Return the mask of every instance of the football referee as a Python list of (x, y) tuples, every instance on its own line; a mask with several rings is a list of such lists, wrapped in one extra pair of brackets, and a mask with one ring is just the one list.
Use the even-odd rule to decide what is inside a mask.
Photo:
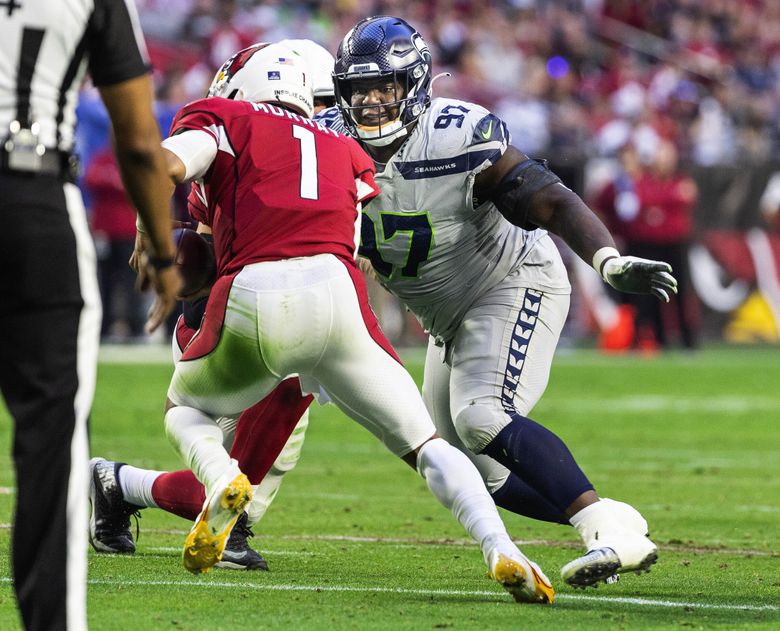
[(169, 190), (152, 103), (152, 88), (147, 57), (132, 0), (0, 0), (0, 281), (0, 390), (15, 423), (13, 450), (17, 487), (12, 549), (14, 586), (24, 626), (29, 630), (86, 629), (86, 570), (88, 462), (87, 419), (94, 391), (101, 314), (94, 251), (80, 194), (74, 183), (78, 166), (72, 154), (77, 93), (86, 70), (101, 93), (114, 127), (117, 157), (130, 195), (147, 230), (152, 245), (146, 271), (157, 294), (147, 328), (156, 328), (173, 308), (180, 280), (172, 265), (174, 252), (168, 196)]

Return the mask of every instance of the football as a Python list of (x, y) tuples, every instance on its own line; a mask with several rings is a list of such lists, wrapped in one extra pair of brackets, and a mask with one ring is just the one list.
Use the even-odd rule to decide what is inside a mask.
[(216, 276), (216, 262), (212, 243), (197, 232), (191, 229), (180, 229), (176, 235), (177, 248), (175, 263), (180, 272), (183, 281), (183, 285), (180, 291), (181, 296), (190, 296), (213, 284)]

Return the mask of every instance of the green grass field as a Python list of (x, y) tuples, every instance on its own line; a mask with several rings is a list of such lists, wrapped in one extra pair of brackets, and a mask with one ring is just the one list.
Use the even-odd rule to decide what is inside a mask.
[[(89, 617), (92, 630), (180, 629), (571, 629), (780, 628), (780, 348), (706, 350), (695, 356), (671, 355), (656, 358), (604, 357), (584, 350), (558, 356), (547, 392), (532, 415), (564, 438), (602, 495), (628, 500), (644, 513), (662, 553), (651, 574), (626, 576), (617, 584), (585, 592), (569, 590), (559, 579), (559, 567), (579, 553), (573, 530), (504, 513), (507, 526), (526, 554), (542, 566), (559, 592), (554, 607), (516, 605), (486, 574), (477, 546), (467, 541), (459, 524), (428, 494), (423, 481), (360, 428), (332, 407), (312, 407), (312, 420), (300, 465), (285, 481), (275, 505), (257, 528), (253, 543), (272, 565), (269, 574), (216, 570), (197, 578), (182, 569), (179, 554), (188, 523), (158, 510), (144, 510), (138, 550), (134, 557), (89, 554)], [(92, 453), (152, 468), (179, 468), (178, 460), (163, 434), (161, 407), (171, 369), (167, 364), (102, 362), (92, 422)], [(8, 555), (13, 497), (9, 447), (11, 431), (7, 413), (0, 414), (0, 630), (19, 629), (12, 593)], [(404, 355), (416, 378), (422, 371), (419, 351)]]

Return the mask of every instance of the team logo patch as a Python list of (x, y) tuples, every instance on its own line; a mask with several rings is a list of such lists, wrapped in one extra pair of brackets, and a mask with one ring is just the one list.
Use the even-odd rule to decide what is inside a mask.
[(259, 43), (242, 50), (238, 52), (226, 61), (222, 66), (215, 77), (208, 91), (208, 96), (221, 96), (226, 85), (235, 74), (244, 67), (250, 58), (257, 52), (269, 45), (266, 43)]

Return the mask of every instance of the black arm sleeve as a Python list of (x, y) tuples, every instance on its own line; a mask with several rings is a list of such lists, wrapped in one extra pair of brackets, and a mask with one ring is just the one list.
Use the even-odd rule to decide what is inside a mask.
[(88, 29), (86, 42), (89, 59), (89, 68), (94, 84), (99, 87), (116, 84), (148, 73), (151, 69), (147, 57), (146, 49), (133, 0), (95, 0), (95, 6)]
[(527, 218), (531, 205), (531, 199), (535, 193), (552, 184), (561, 182), (560, 178), (549, 169), (546, 160), (538, 160), (530, 158), (519, 163), (505, 176), (501, 182), (491, 193), (490, 199), (504, 216), (512, 223), (525, 229), (533, 229), (537, 227)]
[(184, 321), (189, 328), (197, 330), (200, 326), (205, 312), (208, 299), (208, 295), (189, 301), (182, 302), (182, 309)]

